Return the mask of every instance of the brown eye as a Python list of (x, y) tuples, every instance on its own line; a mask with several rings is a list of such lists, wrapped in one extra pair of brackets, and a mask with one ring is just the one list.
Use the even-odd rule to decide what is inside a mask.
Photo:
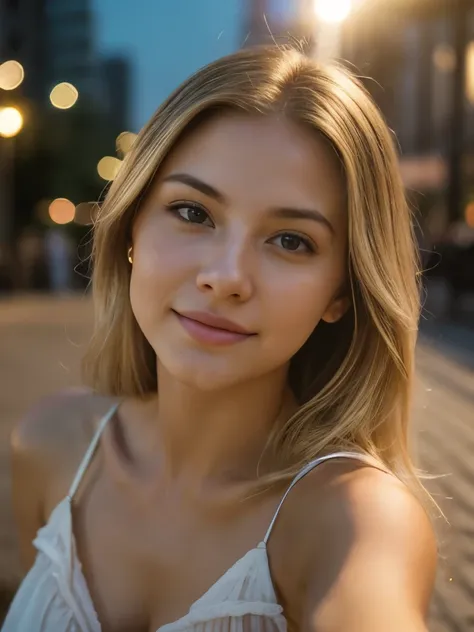
[(180, 204), (175, 204), (168, 207), (170, 211), (174, 213), (180, 220), (190, 224), (198, 224), (212, 226), (214, 225), (209, 215), (201, 206), (188, 203), (178, 203)]
[(278, 245), (285, 250), (290, 252), (301, 253), (310, 253), (315, 251), (314, 247), (308, 239), (306, 239), (299, 235), (294, 233), (284, 233), (275, 237), (272, 241), (277, 245)]
[(281, 240), (281, 244), (283, 248), (288, 250), (295, 251), (299, 249), (302, 244), (302, 239), (294, 235), (282, 235)]

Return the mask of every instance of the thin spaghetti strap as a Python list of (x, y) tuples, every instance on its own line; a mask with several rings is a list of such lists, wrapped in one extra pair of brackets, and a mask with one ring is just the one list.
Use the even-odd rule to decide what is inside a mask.
[(263, 541), (265, 545), (267, 544), (280, 510), (292, 488), (306, 475), (320, 464), (331, 459), (342, 458), (350, 458), (360, 460), (375, 467), (376, 461), (369, 456), (361, 453), (353, 452), (338, 452), (323, 456), (318, 458), (308, 463), (296, 476), (293, 480), (283, 496), (271, 521)]
[(112, 417), (116, 411), (120, 403), (119, 401), (109, 409), (99, 422), (98, 427), (86, 452), (70, 487), (67, 497), (70, 502), (76, 493), (85, 472), (95, 451), (101, 436), (108, 422)]

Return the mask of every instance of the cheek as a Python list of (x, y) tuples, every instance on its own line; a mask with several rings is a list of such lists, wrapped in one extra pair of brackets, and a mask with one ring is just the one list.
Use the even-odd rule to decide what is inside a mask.
[(325, 261), (321, 259), (314, 264), (304, 268), (288, 270), (287, 274), (281, 274), (271, 282), (268, 276), (265, 285), (266, 299), (264, 303), (266, 307), (267, 320), (270, 325), (269, 331), (273, 340), (278, 340), (286, 346), (295, 347), (294, 352), (304, 343), (321, 319), (330, 304), (342, 281), (342, 274), (336, 262)]
[(178, 266), (183, 260), (183, 256), (186, 252), (175, 235), (159, 222), (153, 222), (151, 223), (144, 223), (134, 237), (134, 269), (145, 277), (152, 277), (157, 271), (169, 268), (168, 272)]
[(151, 221), (142, 223), (134, 235), (134, 261), (132, 275), (132, 286), (139, 286), (143, 292), (154, 292), (148, 296), (150, 300), (156, 300), (161, 298), (161, 292), (169, 288), (178, 286), (181, 282), (192, 274), (193, 265), (196, 261), (196, 254), (188, 242), (176, 231), (169, 230), (167, 221)]
[(155, 223), (150, 225), (144, 222), (134, 234), (134, 251), (133, 264), (130, 285), (130, 298), (132, 309), (139, 324), (145, 335), (150, 332), (162, 315), (163, 310), (172, 305), (174, 296), (179, 288), (190, 279), (190, 254), (169, 231), (161, 230), (159, 224)]

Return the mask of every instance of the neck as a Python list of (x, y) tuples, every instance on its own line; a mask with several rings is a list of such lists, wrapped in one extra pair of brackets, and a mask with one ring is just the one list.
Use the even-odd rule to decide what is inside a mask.
[(172, 477), (191, 475), (194, 480), (209, 478), (224, 478), (244, 481), (256, 478), (257, 474), (272, 470), (277, 466), (275, 456), (265, 450), (271, 433), (277, 425), (287, 419), (295, 406), (287, 385), (287, 370), (224, 389), (204, 392), (176, 380), (159, 366), (159, 394), (156, 411), (161, 444), (165, 455), (164, 461), (167, 474)]

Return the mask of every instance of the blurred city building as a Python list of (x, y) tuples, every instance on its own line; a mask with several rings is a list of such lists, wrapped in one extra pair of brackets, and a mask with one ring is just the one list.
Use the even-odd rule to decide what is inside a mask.
[(333, 59), (346, 65), (358, 75), (381, 109), (396, 138), (400, 153), (401, 170), (411, 205), (417, 212), (417, 228), (424, 264), (429, 274), (446, 280), (452, 310), (464, 294), (474, 294), (474, 0), (247, 0), (246, 45), (276, 41), (296, 44), (322, 61)]
[(68, 82), (74, 85), (83, 99), (103, 103), (103, 84), (101, 80), (101, 70), (95, 49), (94, 34), (94, 16), (90, 0), (46, 0), (47, 32), (48, 71), (50, 84), (55, 85), (61, 82)]
[[(456, 220), (462, 217), (467, 203), (474, 194), (471, 185), (474, 175), (474, 45), (474, 0), (351, 0), (352, 12), (342, 24), (337, 58), (347, 64), (361, 77), (381, 108), (391, 127), (396, 133), (401, 149), (403, 174), (408, 187), (427, 193), (443, 194), (449, 211), (447, 219)], [(317, 50), (318, 42), (331, 27), (326, 24), (318, 24), (317, 10), (318, 0), (247, 0), (246, 45), (275, 41), (300, 42), (304, 48)], [(343, 5), (342, 0), (328, 0), (328, 5)]]
[(66, 82), (70, 83), (77, 89), (81, 101), (86, 101), (95, 108), (107, 113), (109, 123), (113, 121), (115, 136), (125, 129), (129, 121), (130, 114), (129, 107), (130, 73), (128, 60), (124, 56), (104, 57), (99, 55), (95, 38), (95, 14), (92, 0), (46, 0), (46, 20), (47, 30), (46, 45), (48, 65), (48, 79), (51, 86)]
[(474, 170), (466, 169), (471, 142), (466, 134), (473, 124), (473, 100), (472, 87), (474, 79), (473, 52), (470, 41), (474, 36), (474, 2), (470, 0), (391, 0), (388, 12), (386, 0), (373, 0), (369, 3), (360, 2), (351, 19), (347, 23), (344, 54), (362, 75), (370, 77), (366, 84), (375, 97), (396, 134), (401, 147), (403, 175), (409, 188), (423, 193), (420, 204), (444, 209), (446, 223), (461, 219), (472, 192), (470, 184)]
[(131, 119), (131, 106), (130, 99), (132, 87), (131, 82), (131, 73), (129, 61), (126, 57), (116, 55), (103, 60), (101, 66), (102, 79), (107, 107), (114, 130), (117, 130), (117, 134), (127, 129)]
[(402, 173), (412, 205), (418, 212), (419, 236), (424, 266), (431, 281), (442, 282), (444, 299), (441, 313), (474, 326), (473, 301), (474, 289), (474, 0), (359, 0), (354, 6), (353, 13), (344, 25), (342, 56), (353, 65), (380, 106), (390, 126), (394, 130), (400, 149)]
[[(15, 59), (21, 62), (24, 67), (34, 67), (35, 71), (27, 74), (21, 86), (21, 90), (27, 97), (39, 99), (44, 96), (45, 61), (45, 16), (44, 12), (46, 0), (0, 0), (0, 63), (9, 59)], [(0, 99), (4, 102), (4, 94)]]
[(9, 60), (14, 60), (24, 68), (34, 68), (34, 72), (25, 73), (24, 78), (14, 90), (0, 88), (0, 108), (15, 107), (27, 123), (21, 133), (16, 137), (0, 137), (0, 287), (13, 285), (10, 272), (12, 255), (12, 238), (18, 218), (22, 217), (23, 204), (18, 198), (19, 183), (22, 177), (22, 166), (34, 159), (39, 130), (36, 124), (39, 104), (45, 96), (45, 78), (46, 66), (44, 40), (44, 12), (45, 0), (0, 0), (0, 64)]
[[(116, 156), (116, 138), (128, 129), (130, 113), (130, 71), (127, 58), (122, 56), (104, 57), (97, 52), (95, 37), (95, 14), (90, 0), (0, 0), (0, 108), (11, 105), (22, 118), (23, 127), (10, 137), (4, 137), (0, 128), (0, 291), (14, 285), (27, 274), (15, 274), (22, 251), (22, 239), (29, 243), (32, 231), (43, 236), (54, 228), (77, 243), (87, 230), (84, 209), (93, 207), (82, 204), (99, 198), (106, 184), (96, 167), (103, 156)], [(6, 63), (21, 64), (25, 79), (12, 89), (1, 84), (1, 76)], [(79, 223), (74, 221), (74, 213), (58, 217), (47, 210), (55, 198), (63, 199), (82, 209)], [(46, 280), (38, 287), (47, 287)]]

